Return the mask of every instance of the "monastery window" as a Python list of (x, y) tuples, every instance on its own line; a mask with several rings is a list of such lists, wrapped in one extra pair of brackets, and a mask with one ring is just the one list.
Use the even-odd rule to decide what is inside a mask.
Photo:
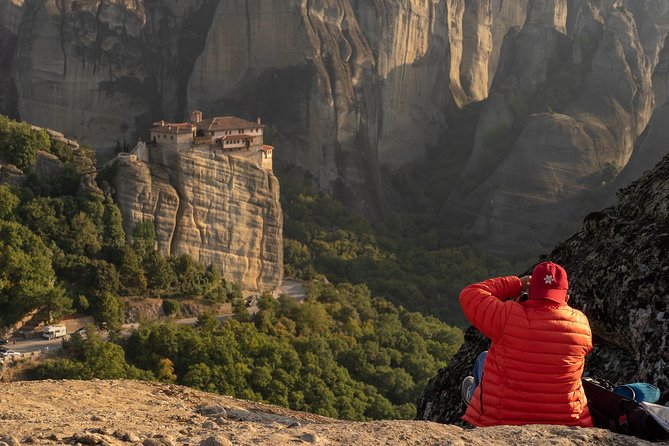
[(170, 139), (172, 140), (175, 138), (172, 136), (170, 136)]

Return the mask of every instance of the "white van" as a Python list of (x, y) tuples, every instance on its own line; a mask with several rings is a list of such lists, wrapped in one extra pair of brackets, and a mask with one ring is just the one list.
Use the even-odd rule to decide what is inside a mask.
[(46, 339), (53, 339), (65, 336), (66, 334), (66, 326), (51, 325), (53, 326), (45, 326), (43, 330), (42, 337)]

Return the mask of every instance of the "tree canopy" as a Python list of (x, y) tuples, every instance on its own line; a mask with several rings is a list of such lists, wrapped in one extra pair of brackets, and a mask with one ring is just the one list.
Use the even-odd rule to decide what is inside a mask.
[[(462, 343), (462, 332), (435, 319), (411, 312), (382, 299), (375, 299), (364, 285), (341, 284), (337, 286), (315, 281), (310, 285), (305, 303), (297, 303), (292, 297), (282, 296), (277, 300), (267, 295), (261, 297), (258, 304), (259, 310), (249, 322), (231, 318), (222, 323), (213, 317), (204, 316), (195, 326), (156, 324), (143, 326), (133, 332), (125, 344), (125, 357), (121, 357), (122, 350), (106, 352), (110, 370), (99, 371), (96, 377), (127, 376), (148, 373), (152, 379), (179, 383), (207, 391), (276, 404), (333, 417), (360, 420), (384, 418), (412, 418), (415, 414), (415, 401), (431, 376), (450, 359)], [(96, 344), (74, 343), (78, 348), (70, 348), (68, 358), (41, 366), (35, 373), (40, 377), (79, 378), (102, 366), (94, 359), (101, 347)]]
[(470, 283), (499, 275), (513, 268), (507, 261), (475, 250), (466, 244), (451, 240), (446, 240), (434, 229), (427, 229), (408, 214), (396, 214), (375, 227), (366, 220), (347, 209), (338, 201), (321, 193), (309, 192), (306, 186), (287, 181), (282, 187), (288, 191), (282, 203), (285, 213), (284, 259), (286, 275), (307, 280), (323, 275), (337, 283), (367, 284), (375, 295), (384, 297), (398, 305), (403, 305), (413, 310), (434, 315), (449, 323), (464, 326), (466, 321), (459, 307), (457, 296), (461, 289)]

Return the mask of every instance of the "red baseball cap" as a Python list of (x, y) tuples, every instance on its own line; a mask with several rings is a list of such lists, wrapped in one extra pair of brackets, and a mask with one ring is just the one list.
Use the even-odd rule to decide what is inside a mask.
[(552, 262), (542, 262), (535, 267), (531, 276), (529, 291), (529, 299), (548, 299), (560, 303), (567, 301), (568, 279), (566, 271), (559, 265)]

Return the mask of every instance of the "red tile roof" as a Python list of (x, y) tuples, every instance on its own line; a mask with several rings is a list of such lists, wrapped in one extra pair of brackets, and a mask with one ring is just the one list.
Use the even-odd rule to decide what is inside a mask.
[(262, 145), (261, 150), (266, 151), (272, 151), (274, 149), (273, 146), (269, 145)]
[(197, 123), (198, 130), (214, 131), (235, 130), (253, 128), (264, 128), (265, 126), (256, 122), (248, 121), (241, 118), (230, 116), (224, 117), (217, 117), (205, 119)]

